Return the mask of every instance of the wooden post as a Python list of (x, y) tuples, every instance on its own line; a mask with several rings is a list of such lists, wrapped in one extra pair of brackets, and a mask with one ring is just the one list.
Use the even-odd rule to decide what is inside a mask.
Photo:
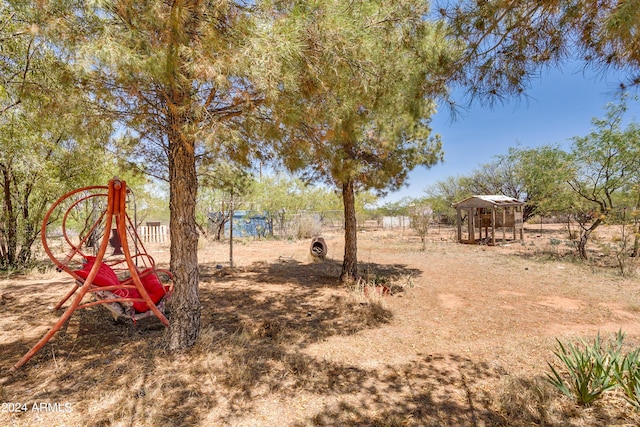
[(491, 210), (492, 215), (491, 219), (492, 235), (492, 245), (495, 246), (495, 242), (496, 222), (496, 217), (495, 206), (492, 206), (492, 212)]
[(234, 210), (235, 207), (234, 204), (233, 194), (231, 194), (230, 201), (230, 216), (229, 239), (229, 258), (230, 268), (234, 268), (233, 255), (233, 232)]
[(489, 231), (490, 225), (488, 222), (485, 228), (485, 238), (487, 238), (488, 240), (489, 235)]
[[(523, 241), (524, 241), (523, 232), (524, 224), (522, 218), (523, 220), (522, 206), (519, 206), (518, 208), (518, 212), (520, 212), (519, 218), (522, 220), (519, 222), (520, 228), (520, 240)], [(542, 222), (542, 219), (541, 220)]]
[(504, 207), (502, 210), (502, 230), (503, 237), (502, 239), (504, 244), (506, 241), (506, 210)]
[(456, 207), (457, 216), (456, 214), (457, 225), (458, 241), (460, 243), (462, 243), (462, 239), (461, 228), (462, 224), (461, 223), (461, 209), (458, 207)]
[(475, 243), (475, 214), (476, 210), (475, 208), (471, 208), (469, 209), (468, 218), (469, 240), (471, 244)]

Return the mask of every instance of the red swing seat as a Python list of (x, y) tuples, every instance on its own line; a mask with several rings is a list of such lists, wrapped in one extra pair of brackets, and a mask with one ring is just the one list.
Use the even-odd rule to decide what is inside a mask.
[[(127, 195), (132, 194), (124, 181), (114, 178), (105, 186), (86, 187), (69, 192), (55, 202), (44, 217), (41, 234), (44, 249), (59, 271), (65, 271), (75, 279), (75, 285), (53, 309), (58, 310), (73, 296), (71, 303), (53, 327), (14, 365), (13, 369), (19, 368), (47, 343), (50, 338), (66, 323), (75, 310), (100, 305), (109, 309), (115, 318), (122, 316), (136, 320), (155, 315), (165, 326), (170, 325), (164, 313), (165, 303), (172, 293), (173, 288), (171, 271), (156, 268), (154, 259), (150, 256), (137, 233), (135, 225), (126, 213)], [(70, 247), (63, 259), (59, 259), (53, 252), (49, 239), (48, 227), (61, 221), (63, 244)], [(83, 229), (76, 234), (79, 242), (75, 244), (70, 225)], [(113, 255), (105, 254), (111, 241), (114, 249)], [(94, 297), (94, 301), (82, 302), (87, 293)], [(168, 283), (164, 284), (159, 277), (164, 278)], [(83, 221), (82, 214), (88, 215)]]
[[(120, 279), (110, 264), (103, 261), (98, 268), (98, 272), (93, 281), (96, 299), (102, 301), (120, 298), (142, 299), (141, 295), (133, 283), (130, 276)], [(149, 267), (138, 273), (143, 286), (154, 304), (162, 311), (164, 310), (165, 295), (170, 294), (171, 289), (170, 285), (163, 285), (157, 273), (164, 273), (170, 277), (170, 273), (164, 270), (160, 270)], [(143, 301), (127, 301), (108, 303), (103, 302), (104, 306), (111, 311), (116, 319), (122, 316), (137, 320), (153, 315), (148, 304)], [(96, 259), (92, 256), (85, 256), (82, 269), (74, 270), (74, 273), (86, 280), (90, 273)]]

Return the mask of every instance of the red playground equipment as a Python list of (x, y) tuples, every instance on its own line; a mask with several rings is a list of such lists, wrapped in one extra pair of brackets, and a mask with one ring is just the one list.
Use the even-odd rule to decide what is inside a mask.
[[(154, 315), (166, 326), (170, 325), (164, 314), (164, 303), (172, 292), (172, 277), (169, 271), (156, 268), (153, 258), (148, 254), (136, 230), (135, 222), (131, 221), (126, 211), (127, 198), (134, 194), (127, 189), (125, 181), (114, 178), (105, 186), (92, 186), (74, 190), (59, 198), (51, 207), (43, 219), (41, 236), (44, 249), (59, 271), (65, 271), (75, 279), (75, 285), (53, 309), (58, 310), (72, 297), (71, 303), (51, 329), (14, 365), (13, 369), (18, 369), (46, 344), (51, 338), (69, 319), (76, 310), (102, 304), (110, 310), (115, 318), (122, 316), (135, 320)], [(48, 236), (53, 234), (48, 228), (54, 225), (61, 227), (61, 245), (70, 247), (61, 261), (54, 254)], [(96, 300), (82, 303), (87, 294), (92, 294)], [(162, 284), (160, 277), (167, 279), (169, 284)], [(110, 245), (114, 253), (106, 254)]]

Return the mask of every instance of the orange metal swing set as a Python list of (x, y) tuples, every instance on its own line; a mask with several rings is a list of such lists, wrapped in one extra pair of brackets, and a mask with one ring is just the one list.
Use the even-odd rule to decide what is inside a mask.
[[(166, 326), (170, 324), (163, 312), (164, 301), (172, 292), (172, 277), (169, 271), (156, 268), (154, 260), (145, 249), (133, 223), (126, 212), (127, 195), (131, 192), (127, 189), (125, 181), (115, 178), (109, 181), (108, 186), (94, 186), (77, 189), (65, 194), (54, 203), (44, 217), (41, 230), (41, 237), (44, 250), (56, 266), (58, 271), (65, 271), (75, 279), (75, 285), (53, 309), (58, 310), (72, 297), (71, 303), (51, 329), (13, 366), (14, 370), (19, 368), (32, 358), (69, 319), (76, 310), (102, 304), (111, 310), (115, 316), (120, 315), (137, 319), (154, 315)], [(78, 236), (79, 244), (74, 244), (67, 231), (67, 223), (73, 215), (89, 206), (98, 206), (106, 200), (106, 206), (101, 213), (86, 223), (87, 232)], [(48, 242), (47, 227), (54, 222), (54, 211), (62, 217), (62, 236), (70, 249), (62, 260), (57, 259)], [(163, 298), (155, 303), (144, 285), (150, 277), (159, 282), (158, 274), (165, 276), (170, 280), (170, 285), (163, 285)], [(105, 269), (129, 274), (125, 279), (116, 278), (116, 284), (95, 283)], [(105, 255), (111, 240), (118, 243), (114, 254), (121, 254), (114, 259)], [(101, 240), (94, 257), (85, 252), (96, 245), (93, 241), (97, 235)], [(148, 307), (147, 311), (134, 314), (132, 307), (136, 304)], [(95, 295), (96, 301), (82, 302), (88, 293)], [(116, 305), (128, 307), (128, 311), (120, 308), (116, 311), (112, 308)], [(79, 261), (84, 262), (84, 271), (77, 269)], [(113, 229), (113, 236), (109, 236)]]

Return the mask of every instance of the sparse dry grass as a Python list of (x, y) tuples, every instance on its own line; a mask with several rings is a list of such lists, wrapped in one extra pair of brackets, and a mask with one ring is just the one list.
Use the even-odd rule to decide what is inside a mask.
[[(619, 277), (612, 271), (542, 256), (528, 243), (495, 248), (452, 244), (433, 232), (426, 253), (415, 235), (383, 232), (359, 235), (362, 281), (349, 289), (339, 283), (341, 236), (328, 236), (329, 255), (324, 263), (307, 261), (308, 242), (261, 241), (236, 246), (237, 269), (215, 267), (224, 262), (225, 246), (203, 247), (201, 270), (202, 332), (194, 348), (179, 354), (168, 354), (163, 345), (164, 328), (153, 318), (135, 324), (113, 321), (102, 307), (77, 312), (59, 334), (22, 369), (10, 375), (6, 371), (57, 319), (45, 307), (61, 297), (70, 281), (54, 272), (0, 280), (0, 293), (12, 292), (16, 299), (0, 302), (0, 351), (1, 355), (0, 401), (27, 403), (30, 407), (26, 413), (0, 413), (0, 425), (35, 426), (159, 426), (227, 425), (242, 426), (562, 426), (639, 425), (640, 415), (616, 393), (611, 393), (590, 408), (579, 408), (545, 382), (546, 361), (551, 359), (555, 338), (592, 338), (597, 331), (610, 332), (623, 328), (629, 346), (640, 346), (640, 284), (635, 280)], [(32, 403), (71, 403), (72, 412), (35, 412)]]

